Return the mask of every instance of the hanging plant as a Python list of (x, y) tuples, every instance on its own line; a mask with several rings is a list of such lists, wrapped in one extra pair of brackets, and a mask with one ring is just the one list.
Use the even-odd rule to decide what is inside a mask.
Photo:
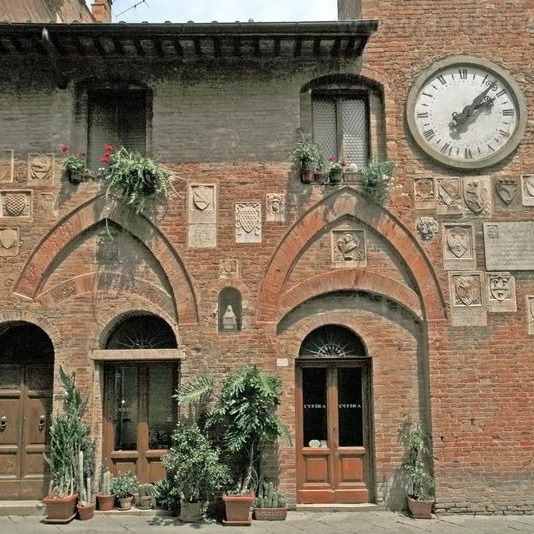
[(395, 165), (393, 161), (386, 159), (377, 159), (368, 162), (368, 164), (361, 169), (363, 192), (371, 199), (378, 203), (384, 202), (388, 195), (390, 188), (394, 181), (393, 172)]
[(171, 178), (171, 173), (150, 159), (137, 152), (131, 152), (122, 147), (118, 149), (110, 145), (105, 145), (105, 153), (101, 160), (103, 164), (110, 165), (104, 175), (104, 180), (107, 185), (106, 195), (117, 198), (134, 209), (137, 214), (142, 211), (148, 199), (154, 195), (158, 195), (165, 200), (169, 197), (172, 191)]

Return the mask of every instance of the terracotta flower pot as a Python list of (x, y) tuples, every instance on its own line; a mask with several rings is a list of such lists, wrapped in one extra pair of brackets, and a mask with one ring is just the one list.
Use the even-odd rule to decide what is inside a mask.
[(73, 494), (65, 497), (58, 497), (48, 496), (43, 499), (43, 503), (47, 506), (47, 516), (44, 522), (51, 523), (69, 523), (76, 515), (77, 494)]
[(83, 521), (92, 519), (94, 516), (95, 507), (95, 503), (93, 501), (92, 503), (84, 505), (82, 505), (78, 504), (77, 507), (79, 519)]
[(246, 526), (252, 524), (251, 508), (255, 498), (253, 494), (248, 495), (223, 495), (222, 499), (225, 504), (226, 519), (222, 521), (224, 524), (238, 526)]
[(431, 519), (432, 517), (431, 511), (432, 513), (433, 500), (418, 500), (407, 497), (408, 504), (408, 508), (412, 517), (419, 519)]
[(109, 511), (113, 510), (115, 503), (115, 496), (110, 494), (99, 494), (98, 496), (97, 494), (98, 509), (101, 511)]
[(133, 496), (128, 496), (130, 497), (119, 498), (120, 507), (118, 507), (122, 510), (128, 510), (131, 508), (133, 500)]

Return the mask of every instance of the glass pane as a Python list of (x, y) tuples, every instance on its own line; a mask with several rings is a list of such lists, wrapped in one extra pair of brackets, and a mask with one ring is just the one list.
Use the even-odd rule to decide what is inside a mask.
[(337, 159), (337, 131), (336, 108), (335, 101), (323, 99), (314, 99), (312, 111), (313, 119), (313, 140), (321, 149), (327, 158), (331, 156)]
[(360, 99), (342, 99), (342, 106), (343, 136), (343, 151), (346, 164), (355, 164), (360, 168), (367, 163), (368, 154), (366, 106), (364, 101)]
[(327, 391), (327, 383), (326, 379), (327, 369), (323, 368), (302, 368), (303, 384), (303, 425), (304, 447), (327, 447), (327, 403), (326, 399)]
[(173, 422), (173, 371), (171, 367), (163, 366), (158, 367), (149, 368), (148, 401), (149, 414), (148, 418), (149, 430), (149, 448), (154, 449), (162, 449), (170, 447)]
[(338, 381), (338, 410), (339, 432), (339, 447), (359, 446), (363, 446), (362, 393), (362, 368), (343, 368), (337, 369)]
[(128, 367), (119, 367), (115, 371), (115, 450), (137, 450), (138, 403), (137, 401), (138, 387), (138, 371), (136, 367)]

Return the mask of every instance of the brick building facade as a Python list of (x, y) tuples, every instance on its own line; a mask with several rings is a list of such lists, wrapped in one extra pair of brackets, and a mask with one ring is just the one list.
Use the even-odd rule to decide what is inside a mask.
[[(48, 24), (46, 43), (42, 36), (43, 24), (0, 24), (0, 218), (0, 417), (6, 417), (0, 436), (0, 498), (38, 497), (46, 492), (41, 451), (53, 401), (60, 402), (59, 365), (75, 371), (79, 385), (90, 394), (89, 418), (99, 445), (98, 456), (114, 470), (135, 469), (144, 481), (163, 477), (160, 459), (176, 416), (170, 396), (178, 384), (208, 370), (219, 377), (236, 367), (255, 364), (280, 376), (285, 389), (280, 414), (294, 436), (293, 445), (279, 444), (275, 466), (290, 502), (373, 502), (397, 509), (404, 505), (405, 485), (399, 469), (402, 452), (397, 436), (406, 412), (422, 422), (432, 435), (437, 511), (488, 513), (534, 511), (532, 413), (534, 372), (531, 363), (534, 310), (532, 129), (525, 116), (533, 105), (531, 57), (534, 11), (529, 2), (449, 2), (445, 11), (429, 1), (391, 2), (338, 2), (342, 21), (320, 23), (148, 24)], [(62, 143), (84, 153), (96, 173), (103, 143), (121, 143), (140, 149), (175, 172), (175, 193), (167, 204), (138, 215), (108, 199), (98, 179), (71, 185), (62, 173)], [(513, 116), (512, 127), (490, 150), (498, 153), (479, 160), (463, 144), (456, 154), (433, 144), (433, 134), (416, 132), (422, 88), (463, 79), (463, 66), (476, 87), (459, 104), (457, 117), (447, 127), (462, 139), (491, 119)], [(362, 160), (385, 155), (395, 162), (395, 184), (383, 206), (364, 196), (358, 172), (345, 172), (343, 184), (302, 183), (288, 156), (300, 130), (319, 141), (329, 155), (361, 166)], [(487, 99), (474, 102), (484, 69), (498, 80)], [(503, 87), (514, 100), (511, 113), (496, 97)]]

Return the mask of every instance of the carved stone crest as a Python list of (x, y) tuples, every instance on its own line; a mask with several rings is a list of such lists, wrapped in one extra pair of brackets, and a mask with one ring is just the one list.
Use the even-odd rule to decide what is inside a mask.
[(57, 212), (58, 208), (58, 198), (56, 194), (50, 193), (41, 193), (39, 197), (39, 205), (41, 210), (46, 213), (53, 213)]
[(436, 220), (432, 217), (419, 217), (416, 222), (416, 228), (420, 235), (422, 240), (430, 240), (434, 237), (438, 230), (438, 226)]
[(239, 260), (235, 259), (224, 259), (220, 261), (220, 267), (219, 271), (220, 275), (220, 278), (231, 278), (239, 276)]
[(517, 311), (515, 284), (515, 278), (508, 272), (487, 273), (488, 287), (488, 309), (492, 312), (513, 312)]
[(54, 154), (29, 154), (28, 159), (28, 171), (30, 180), (40, 182), (46, 181), (47, 182), (51, 182), (53, 178)]
[(0, 228), (0, 256), (4, 257), (11, 256), (15, 256), (18, 254), (19, 238), (19, 232), (18, 228)]
[(332, 259), (334, 263), (340, 264), (339, 266), (347, 265), (347, 263), (363, 266), (366, 264), (365, 230), (347, 229), (344, 230), (334, 230), (331, 235), (332, 237)]
[(516, 197), (519, 189), (518, 184), (516, 180), (503, 178), (497, 180), (495, 184), (495, 190), (499, 199), (507, 206), (511, 204)]
[(528, 335), (534, 335), (534, 296), (528, 295), (526, 298), (526, 311), (527, 319)]
[(522, 197), (523, 205), (528, 206), (534, 206), (534, 175), (522, 175), (521, 179), (522, 185), (521, 189), (522, 191)]
[(481, 297), (480, 277), (476, 275), (461, 274), (453, 276), (454, 292), (455, 297), (454, 304), (456, 306), (477, 306), (482, 304)]
[(4, 191), (1, 193), (2, 213), (1, 212), (2, 217), (21, 218), (30, 218), (31, 214), (31, 193), (26, 191)]
[[(456, 258), (462, 258), (472, 249), (470, 227), (461, 225), (452, 226), (446, 227), (446, 241), (448, 249)], [(469, 258), (472, 254), (468, 254)]]
[(457, 269), (462, 270), (475, 268), (475, 263), (474, 230), (472, 224), (461, 224), (445, 223), (443, 226), (443, 251), (444, 267), (446, 270)]
[(414, 196), (416, 208), (421, 209), (433, 209), (436, 205), (436, 195), (434, 179), (431, 177), (425, 177), (421, 178), (414, 178)]
[(119, 261), (119, 245), (118, 232), (114, 230), (104, 230), (97, 235), (95, 257), (96, 263), (115, 263)]
[(203, 211), (210, 207), (213, 207), (213, 188), (201, 185), (199, 186), (193, 186), (192, 194), (193, 196), (193, 203), (196, 208)]
[(10, 149), (6, 150), (0, 150), (0, 183), (9, 183), (13, 181), (14, 161), (14, 151)]
[(488, 180), (478, 177), (465, 178), (463, 189), (464, 202), (471, 213), (477, 215), (491, 215), (491, 200), (490, 189), (488, 185)]
[(270, 222), (285, 222), (285, 195), (282, 193), (266, 193), (266, 204), (267, 208), (266, 213), (266, 220)]
[(253, 242), (261, 242), (261, 204), (253, 202), (251, 203), (239, 203), (235, 205), (236, 215), (236, 242), (248, 243)]
[(483, 286), (484, 276), (482, 272), (455, 272), (449, 273), (449, 281), (451, 304), (451, 322), (452, 326), (483, 326), (487, 325), (487, 309), (485, 295), (482, 290)]
[(460, 181), (457, 177), (438, 179), (436, 185), (437, 214), (457, 214), (462, 212), (461, 198)]

